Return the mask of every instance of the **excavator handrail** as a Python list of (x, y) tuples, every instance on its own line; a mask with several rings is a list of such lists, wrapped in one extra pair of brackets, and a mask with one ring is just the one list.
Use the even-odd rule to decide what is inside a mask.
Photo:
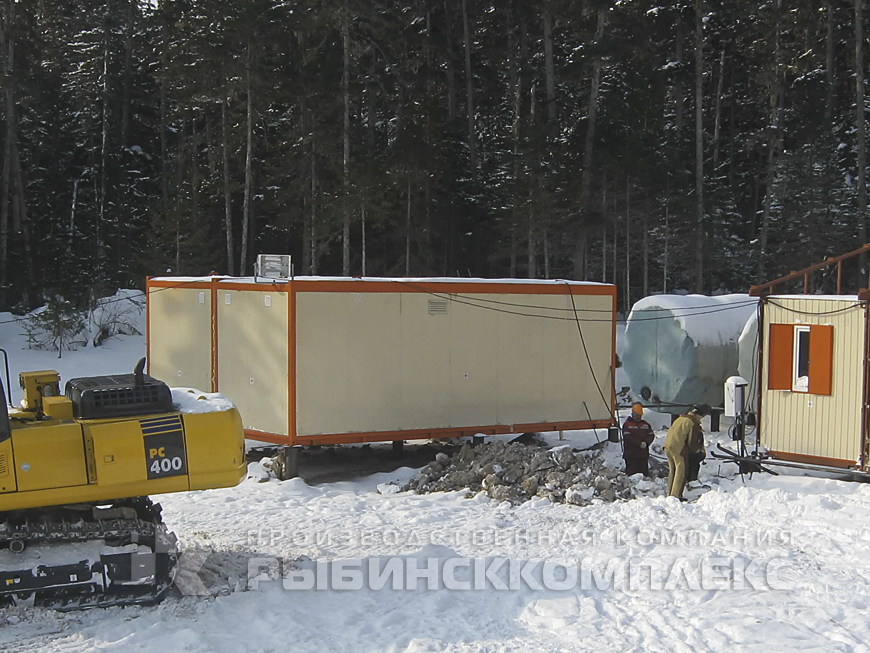
[(5, 377), (6, 381), (5, 388), (9, 395), (5, 397), (5, 404), (11, 406), (11, 385), (8, 360), (8, 355), (5, 349), (0, 348), (0, 353), (4, 354), (3, 355), (5, 368)]
[[(0, 383), (0, 442), (4, 442), (11, 437), (11, 430), (9, 421), (8, 406), (5, 391), (1, 380)], [(2, 350), (5, 356), (5, 351)]]

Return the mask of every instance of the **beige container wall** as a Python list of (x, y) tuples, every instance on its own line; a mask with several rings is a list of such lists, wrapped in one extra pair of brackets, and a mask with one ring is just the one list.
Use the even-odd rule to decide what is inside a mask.
[(281, 434), (288, 434), (288, 293), (222, 289), (218, 286), (217, 296), (218, 356), (218, 390), (232, 399), (241, 413), (245, 429)]
[[(612, 298), (600, 295), (575, 295), (584, 335), (600, 390), (594, 386), (567, 295), (462, 295), (461, 302), (449, 301), (446, 313), (430, 313), (430, 295), (423, 293), (336, 293), (301, 292), (296, 295), (297, 436), (325, 434), (447, 428), (609, 419), (612, 353)], [(561, 317), (566, 319), (549, 319), (508, 314), (504, 311)]]
[[(860, 453), (863, 376), (862, 360), (864, 353), (864, 310), (858, 307), (843, 311), (849, 304), (843, 301), (814, 299), (810, 297), (777, 297), (766, 304), (764, 310), (764, 323), (765, 353), (761, 378), (762, 395), (760, 429), (762, 446), (772, 451), (852, 461), (857, 461)], [(781, 390), (768, 390), (769, 324), (800, 324), (833, 325), (833, 377), (832, 394), (828, 396)]]
[(149, 289), (148, 327), (150, 346), (149, 374), (173, 387), (191, 387), (206, 391), (211, 391), (211, 348), (210, 343), (211, 321), (211, 290), (181, 288), (158, 288)]
[[(562, 421), (561, 415), (569, 411), (580, 420), (605, 420), (612, 417), (611, 396), (614, 385), (613, 373), (614, 337), (614, 299), (608, 296), (575, 296), (573, 304), (569, 296), (552, 297), (552, 302), (562, 309), (559, 314), (569, 317), (567, 321), (545, 320), (544, 332), (543, 411), (550, 417), (547, 421)], [(522, 374), (522, 367), (513, 367), (512, 374)], [(583, 335), (582, 341), (578, 329), (577, 319), (579, 317)]]

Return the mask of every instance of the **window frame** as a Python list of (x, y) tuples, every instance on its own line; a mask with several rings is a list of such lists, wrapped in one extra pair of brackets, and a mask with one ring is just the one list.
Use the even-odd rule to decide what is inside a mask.
[[(778, 390), (808, 394), (829, 396), (833, 394), (833, 372), (834, 362), (833, 325), (826, 324), (778, 323), (769, 323), (767, 347), (768, 369), (767, 390)], [(808, 341), (805, 345), (805, 351), (808, 351), (806, 386), (798, 378), (801, 334), (809, 331)]]
[[(792, 359), (792, 384), (791, 391), (796, 392), (809, 393), (810, 379), (810, 342), (812, 329), (811, 325), (801, 324), (795, 324), (794, 329)], [(801, 375), (801, 367), (806, 367), (806, 374)], [(803, 359), (805, 355), (806, 360)]]

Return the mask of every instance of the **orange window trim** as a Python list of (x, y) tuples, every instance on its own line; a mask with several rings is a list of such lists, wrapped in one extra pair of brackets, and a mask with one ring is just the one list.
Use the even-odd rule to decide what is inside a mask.
[(792, 390), (792, 375), (794, 332), (794, 326), (790, 324), (769, 324), (769, 343), (768, 347), (769, 355), (768, 390)]
[(809, 381), (808, 392), (812, 394), (827, 395), (832, 395), (833, 339), (833, 326), (827, 325), (814, 325), (810, 327), (809, 346)]

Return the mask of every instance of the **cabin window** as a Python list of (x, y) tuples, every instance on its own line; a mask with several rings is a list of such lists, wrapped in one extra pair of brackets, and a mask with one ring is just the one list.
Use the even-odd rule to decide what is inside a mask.
[(771, 324), (769, 329), (768, 352), (769, 367), (768, 376), (768, 390), (787, 390), (812, 394), (828, 395), (832, 394), (833, 362), (833, 327), (829, 325), (815, 325)]

